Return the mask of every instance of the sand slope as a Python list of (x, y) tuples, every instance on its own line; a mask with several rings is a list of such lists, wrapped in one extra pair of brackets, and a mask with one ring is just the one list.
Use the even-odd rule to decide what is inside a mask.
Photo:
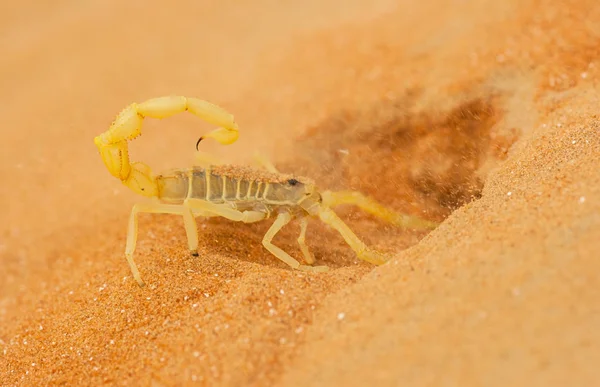
[[(158, 4), (64, 1), (49, 7), (23, 3), (0, 11), (2, 121), (0, 257), (0, 385), (361, 385), (372, 380), (382, 385), (594, 385), (600, 383), (594, 369), (600, 358), (600, 285), (598, 277), (600, 250), (600, 138), (598, 80), (600, 76), (600, 8), (595, 1), (580, 0), (567, 7), (549, 0), (461, 2), (460, 6), (439, 1), (411, 2), (308, 1), (293, 6), (271, 1)], [(92, 141), (127, 103), (167, 94), (197, 96), (220, 104), (235, 114), (243, 136), (229, 148), (206, 142), (204, 149), (234, 162), (248, 162), (256, 149), (270, 156), (281, 170), (309, 175), (325, 188), (356, 188), (400, 211), (444, 222), (431, 233), (397, 229), (348, 207), (338, 212), (365, 241), (395, 257), (378, 269), (357, 260), (341, 238), (315, 220), (306, 237), (319, 262), (334, 268), (327, 274), (309, 274), (290, 271), (259, 244), (270, 222), (245, 226), (220, 219), (200, 220), (200, 258), (188, 255), (181, 219), (166, 215), (142, 217), (136, 260), (148, 287), (137, 287), (122, 256), (128, 212), (138, 198), (105, 171)], [(156, 170), (192, 164), (195, 140), (211, 127), (184, 114), (161, 122), (145, 121), (143, 137), (131, 144), (132, 159), (148, 162)], [(296, 225), (279, 234), (276, 243), (298, 257)]]

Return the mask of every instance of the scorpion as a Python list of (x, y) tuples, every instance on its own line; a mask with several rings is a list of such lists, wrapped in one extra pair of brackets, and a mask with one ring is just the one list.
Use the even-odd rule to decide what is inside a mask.
[[(196, 148), (201, 140), (211, 138), (223, 145), (233, 144), (239, 137), (238, 126), (233, 116), (221, 107), (201, 99), (178, 96), (167, 96), (150, 99), (141, 103), (133, 103), (124, 108), (116, 117), (107, 131), (95, 137), (94, 142), (108, 171), (134, 192), (154, 200), (134, 204), (129, 217), (125, 256), (134, 278), (139, 286), (145, 286), (133, 258), (138, 236), (138, 215), (143, 212), (182, 215), (189, 250), (196, 257), (199, 243), (196, 216), (210, 217), (219, 216), (236, 222), (253, 223), (275, 217), (274, 222), (263, 237), (262, 244), (270, 253), (294, 269), (317, 272), (328, 271), (328, 266), (313, 266), (315, 259), (305, 241), (308, 219), (316, 217), (337, 231), (360, 259), (379, 266), (389, 260), (385, 255), (366, 246), (346, 224), (337, 216), (332, 207), (343, 204), (354, 205), (390, 223), (407, 228), (434, 228), (437, 224), (416, 217), (395, 213), (374, 200), (355, 191), (320, 192), (313, 180), (299, 176), (281, 173), (271, 164), (263, 160), (263, 169), (231, 164), (209, 163), (189, 168), (171, 170), (155, 176), (148, 165), (141, 162), (130, 162), (127, 142), (141, 135), (142, 120), (147, 117), (161, 119), (187, 111), (218, 128), (199, 138)], [(272, 242), (276, 234), (296, 217), (300, 223), (300, 233), (297, 240), (306, 264), (302, 264)]]

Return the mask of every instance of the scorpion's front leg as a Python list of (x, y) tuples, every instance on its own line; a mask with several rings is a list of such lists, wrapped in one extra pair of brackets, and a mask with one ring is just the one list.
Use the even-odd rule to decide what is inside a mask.
[(180, 205), (173, 205), (157, 203), (137, 203), (132, 209), (129, 220), (127, 240), (125, 252), (126, 257), (135, 280), (140, 286), (144, 286), (144, 282), (141, 278), (139, 271), (133, 259), (133, 254), (135, 250), (138, 234), (138, 217), (139, 213), (151, 213), (178, 214), (183, 216), (184, 223), (189, 249), (193, 255), (197, 255), (198, 241), (198, 234), (197, 225), (192, 211), (187, 207)]
[(318, 215), (321, 220), (325, 223), (337, 230), (347, 243), (357, 255), (362, 260), (378, 265), (385, 263), (388, 259), (382, 254), (367, 247), (354, 233), (333, 211), (333, 210), (325, 206), (321, 206)]
[(281, 212), (278, 216), (270, 228), (265, 235), (262, 242), (264, 247), (275, 256), (279, 259), (295, 269), (306, 271), (323, 272), (329, 269), (327, 266), (312, 266), (302, 265), (282, 249), (272, 244), (272, 240), (277, 233), (287, 224), (291, 221), (292, 217), (289, 212)]

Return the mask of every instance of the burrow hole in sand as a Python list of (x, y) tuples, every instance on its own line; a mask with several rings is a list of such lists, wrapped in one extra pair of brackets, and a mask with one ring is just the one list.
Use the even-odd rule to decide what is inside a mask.
[[(502, 124), (501, 96), (465, 98), (448, 109), (418, 110), (410, 98), (380, 104), (370, 109), (342, 112), (309, 129), (294, 145), (293, 161), (285, 162), (282, 169), (314, 178), (322, 189), (342, 190), (349, 189), (361, 191), (399, 212), (420, 216), (430, 220), (442, 221), (459, 207), (480, 197), (487, 174), (504, 160), (510, 147), (518, 139), (518, 130)], [(372, 217), (352, 208), (339, 208), (338, 211), (356, 232), (372, 244), (391, 246), (393, 250), (402, 249), (418, 242), (427, 232), (413, 233), (409, 238), (406, 231), (382, 231), (381, 223), (363, 222), (360, 230), (350, 221)]]

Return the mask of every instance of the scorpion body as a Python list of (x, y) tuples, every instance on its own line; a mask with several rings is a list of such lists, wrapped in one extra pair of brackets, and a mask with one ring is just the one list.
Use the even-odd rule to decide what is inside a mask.
[(232, 165), (210, 165), (205, 167), (194, 167), (186, 169), (176, 169), (156, 176), (158, 191), (157, 198), (163, 202), (173, 204), (182, 204), (189, 199), (197, 199), (216, 204), (226, 204), (230, 207), (242, 211), (250, 209), (263, 212), (268, 215), (272, 213), (274, 209), (286, 207), (290, 209), (301, 204), (310, 198), (309, 202), (316, 201), (321, 201), (320, 195), (310, 188), (315, 184), (307, 178), (262, 171), (244, 166)]
[[(316, 261), (305, 242), (305, 236), (309, 217), (316, 217), (340, 233), (346, 242), (362, 260), (378, 265), (388, 261), (384, 255), (367, 247), (335, 213), (330, 207), (342, 204), (352, 204), (395, 225), (413, 228), (433, 228), (437, 224), (421, 219), (396, 213), (360, 193), (352, 191), (334, 192), (328, 191), (320, 192), (313, 181), (308, 178), (279, 173), (271, 164), (263, 170), (242, 166), (218, 164), (173, 170), (154, 176), (148, 166), (140, 162), (130, 164), (129, 160), (127, 142), (141, 134), (141, 123), (144, 117), (164, 118), (186, 110), (220, 127), (201, 138), (212, 138), (222, 144), (231, 144), (238, 139), (238, 128), (231, 115), (220, 107), (198, 99), (172, 96), (152, 99), (140, 104), (131, 104), (120, 113), (107, 131), (95, 138), (95, 143), (109, 172), (138, 194), (153, 198), (152, 202), (135, 204), (130, 214), (125, 255), (135, 279), (141, 287), (144, 283), (133, 260), (138, 232), (138, 213), (168, 213), (182, 216), (190, 251), (197, 256), (198, 232), (195, 218), (199, 216), (209, 217), (218, 216), (237, 222), (252, 223), (275, 217), (274, 221), (262, 240), (264, 247), (275, 256), (293, 268), (306, 271), (327, 271), (327, 266), (311, 266)], [(272, 243), (273, 237), (294, 218), (299, 219), (301, 228), (298, 243), (307, 265), (302, 265), (286, 252)]]

